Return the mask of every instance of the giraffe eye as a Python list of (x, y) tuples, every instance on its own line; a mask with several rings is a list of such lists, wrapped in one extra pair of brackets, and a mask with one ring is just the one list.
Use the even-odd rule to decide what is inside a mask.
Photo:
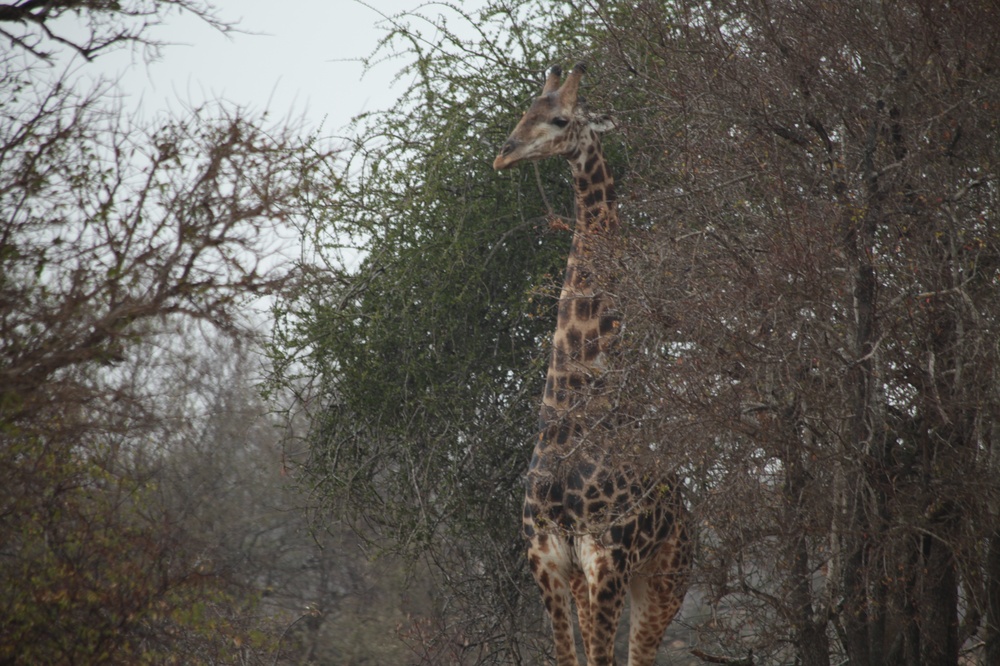
[(550, 123), (560, 128), (564, 128), (569, 124), (569, 120), (563, 117), (555, 117), (550, 120)]

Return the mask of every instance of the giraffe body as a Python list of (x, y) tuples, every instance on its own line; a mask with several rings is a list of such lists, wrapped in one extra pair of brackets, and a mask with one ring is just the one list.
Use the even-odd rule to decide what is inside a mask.
[(576, 195), (577, 218), (562, 291), (540, 415), (540, 431), (527, 476), (522, 530), (529, 542), (528, 559), (552, 624), (558, 666), (578, 665), (572, 626), (571, 597), (575, 603), (588, 666), (614, 665), (614, 639), (628, 591), (631, 595), (629, 666), (651, 666), (664, 633), (679, 608), (686, 592), (691, 553), (687, 514), (671, 476), (612, 452), (606, 444), (614, 437), (615, 413), (602, 391), (602, 375), (608, 371), (619, 322), (610, 295), (601, 291), (595, 276), (595, 257), (619, 228), (613, 181), (601, 150), (599, 135), (611, 123), (590, 118), (577, 109), (577, 93), (584, 66), (577, 64), (561, 86), (559, 67), (550, 69), (541, 97), (536, 98), (508, 139), (493, 165), (498, 171), (526, 161), (561, 155), (570, 163)]

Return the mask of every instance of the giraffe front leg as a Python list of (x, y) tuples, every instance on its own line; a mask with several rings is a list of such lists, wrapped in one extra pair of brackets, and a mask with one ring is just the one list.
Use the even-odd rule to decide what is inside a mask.
[(593, 627), (590, 598), (590, 592), (587, 580), (582, 570), (577, 569), (572, 572), (571, 583), (571, 592), (576, 603), (578, 622), (581, 636), (585, 651), (585, 658), (588, 664), (591, 662), (590, 646), (593, 640)]
[(569, 588), (553, 579), (554, 585), (547, 590), (543, 590), (544, 603), (550, 617), (554, 640), (557, 666), (579, 666), (576, 651), (573, 634)]
[(588, 649), (588, 666), (615, 666), (616, 662), (614, 651), (617, 630), (624, 606), (625, 594), (625, 586), (623, 577), (615, 572), (603, 576), (590, 586), (590, 621), (592, 629), (591, 638)]
[(570, 554), (562, 540), (542, 534), (534, 536), (530, 541), (528, 555), (532, 573), (541, 591), (545, 608), (549, 616), (554, 638), (557, 666), (579, 666), (573, 633), (570, 596), (572, 575), (570, 565)]
[[(625, 602), (625, 578), (623, 573), (617, 570), (610, 550), (596, 542), (593, 538), (586, 538), (581, 545), (581, 560), (589, 594), (588, 613), (588, 623), (590, 627), (590, 637), (587, 643), (588, 666), (614, 666), (616, 662), (614, 652), (615, 637)], [(585, 622), (581, 618), (581, 626)]]

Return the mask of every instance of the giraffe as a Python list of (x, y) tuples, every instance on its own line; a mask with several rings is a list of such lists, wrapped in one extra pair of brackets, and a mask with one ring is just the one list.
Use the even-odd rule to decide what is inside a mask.
[(602, 442), (614, 434), (614, 411), (601, 388), (619, 326), (611, 296), (598, 287), (595, 257), (619, 228), (614, 183), (601, 150), (599, 134), (614, 125), (609, 119), (587, 116), (578, 106), (578, 88), (586, 67), (578, 62), (560, 86), (562, 71), (557, 65), (550, 69), (542, 89), (504, 144), (492, 167), (497, 170), (553, 156), (562, 156), (570, 163), (575, 192), (576, 223), (562, 289), (540, 414), (539, 431), (527, 477), (523, 521), (531, 571), (539, 587), (553, 629), (557, 666), (578, 665), (571, 616), (571, 597), (575, 600), (579, 627), (588, 666), (615, 665), (614, 638), (625, 603), (626, 589), (630, 595), (629, 666), (651, 666), (665, 631), (679, 609), (686, 591), (692, 551), (688, 516), (672, 476), (638, 464), (631, 458), (613, 455)]

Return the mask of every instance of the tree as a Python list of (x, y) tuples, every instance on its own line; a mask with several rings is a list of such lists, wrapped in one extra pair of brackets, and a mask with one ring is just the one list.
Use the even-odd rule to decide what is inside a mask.
[(594, 4), (606, 32), (599, 52), (620, 85), (598, 90), (607, 106), (616, 105), (634, 149), (626, 207), (642, 228), (622, 263), (629, 357), (635, 360), (624, 389), (633, 405), (644, 405), (653, 439), (659, 433), (699, 490), (694, 502), (703, 522), (701, 570), (719, 614), (715, 631), (703, 625), (702, 636), (734, 652), (810, 664), (957, 663), (961, 653), (995, 650), (994, 564), (997, 488), (995, 471), (996, 355), (996, 222), (995, 218), (997, 55), (988, 27), (999, 18), (987, 5), (944, 7), (934, 3), (761, 2)]
[[(81, 94), (70, 79), (53, 77), (14, 51), (0, 57), (4, 85), (0, 97), (0, 472), (0, 581), (5, 592), (0, 607), (0, 662), (208, 663), (239, 652), (248, 660), (268, 647), (267, 639), (255, 629), (253, 598), (229, 569), (218, 568), (188, 540), (194, 532), (158, 498), (157, 457), (174, 435), (167, 370), (178, 358), (172, 336), (201, 324), (243, 338), (250, 326), (242, 311), (249, 303), (287, 283), (279, 230), (301, 207), (329, 156), (289, 125), (266, 126), (261, 118), (224, 105), (209, 105), (149, 127), (140, 126), (113, 105), (110, 83)], [(18, 3), (20, 10), (38, 9), (44, 22), (64, 11), (62, 3)], [(115, 39), (92, 36), (86, 48)], [(130, 20), (128, 8), (108, 20)], [(165, 4), (148, 8), (157, 17)], [(14, 42), (35, 49), (39, 42)], [(140, 29), (129, 38), (146, 39)]]

